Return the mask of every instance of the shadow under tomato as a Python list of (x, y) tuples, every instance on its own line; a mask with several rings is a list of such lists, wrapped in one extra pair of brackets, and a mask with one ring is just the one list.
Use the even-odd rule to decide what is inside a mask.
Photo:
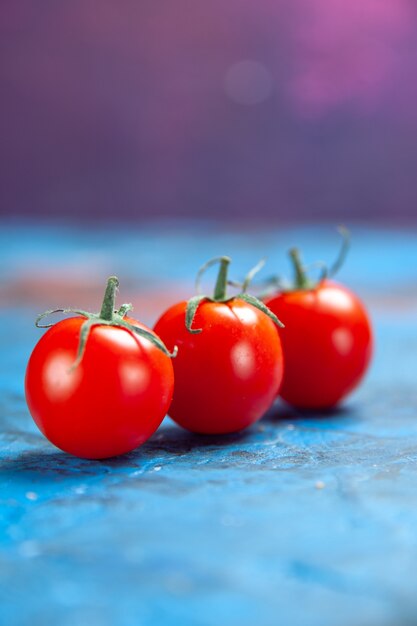
[(351, 418), (355, 412), (355, 408), (351, 405), (340, 405), (327, 409), (300, 409), (287, 404), (278, 399), (268, 411), (262, 419), (261, 421), (275, 423), (285, 421), (293, 422), (299, 420), (330, 420), (333, 418)]
[(173, 424), (163, 428), (159, 431), (140, 448), (137, 451), (143, 450), (147, 452), (150, 451), (155, 454), (166, 452), (170, 454), (183, 454), (201, 449), (206, 450), (209, 448), (218, 448), (246, 441), (251, 438), (251, 428), (234, 433), (221, 435), (206, 435), (193, 433)]
[(58, 482), (67, 478), (77, 476), (81, 478), (109, 473), (111, 470), (111, 466), (116, 459), (108, 459), (101, 461), (77, 458), (61, 451), (57, 450), (50, 452), (43, 449), (41, 450), (24, 452), (13, 458), (5, 459), (0, 462), (0, 470), (2, 477), (12, 482), (26, 481), (30, 478), (37, 482), (44, 480), (50, 481), (52, 479)]
[(165, 457), (181, 456), (200, 450), (216, 449), (250, 439), (250, 429), (227, 435), (200, 435), (191, 433), (173, 424), (161, 427), (146, 443), (127, 454), (100, 460), (82, 459), (46, 446), (38, 450), (25, 451), (12, 458), (5, 459), (0, 462), (0, 471), (3, 478), (9, 482), (21, 482), (64, 481), (70, 479), (102, 476), (117, 471), (128, 471), (146, 465), (151, 461), (163, 462)]

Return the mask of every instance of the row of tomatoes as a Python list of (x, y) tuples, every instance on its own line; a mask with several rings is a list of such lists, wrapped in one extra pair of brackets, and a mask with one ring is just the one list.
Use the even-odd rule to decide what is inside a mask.
[(296, 278), (291, 286), (277, 285), (274, 294), (262, 300), (246, 293), (253, 271), (240, 286), (239, 295), (227, 296), (229, 258), (213, 259), (203, 270), (215, 262), (220, 264), (213, 296), (199, 295), (171, 307), (160, 317), (153, 331), (129, 316), (130, 304), (115, 310), (115, 297), (118, 286), (117, 277), (109, 277), (101, 311), (99, 315), (77, 310), (58, 310), (77, 314), (55, 324), (41, 325), (40, 321), (55, 310), (38, 317), (37, 326), (49, 329), (36, 345), (28, 364), (26, 375), (26, 398), (31, 413), (38, 427), (51, 442), (64, 451), (83, 458), (105, 458), (129, 452), (145, 442), (156, 430), (167, 413), (181, 426), (196, 433), (221, 434), (242, 430), (261, 418), (279, 394), (288, 404), (307, 409), (326, 409), (336, 405), (357, 385), (367, 369), (372, 351), (372, 335), (370, 322), (363, 305), (353, 293), (324, 274), (315, 283), (308, 278), (295, 249), (291, 254)]

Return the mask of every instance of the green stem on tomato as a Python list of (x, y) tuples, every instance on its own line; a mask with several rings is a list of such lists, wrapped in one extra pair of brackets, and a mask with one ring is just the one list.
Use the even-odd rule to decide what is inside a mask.
[(310, 286), (310, 282), (301, 261), (300, 253), (297, 248), (292, 248), (289, 252), (290, 257), (292, 261), (294, 270), (295, 278), (295, 285), (297, 289), (305, 289)]
[(220, 266), (215, 287), (213, 299), (216, 301), (223, 301), (226, 297), (227, 286), (228, 268), (231, 261), (230, 257), (220, 257)]
[(112, 276), (108, 278), (108, 279), (105, 293), (99, 317), (103, 320), (112, 321), (114, 316), (116, 295), (117, 289), (119, 286), (119, 282), (116, 276)]
[(338, 255), (336, 259), (330, 269), (328, 270), (327, 275), (330, 277), (334, 276), (340, 269), (343, 265), (349, 251), (350, 245), (350, 232), (345, 226), (341, 225), (338, 227), (338, 231), (342, 238), (342, 242), (340, 250)]
[(80, 330), (80, 335), (78, 349), (76, 359), (69, 371), (73, 371), (81, 362), (83, 358), (86, 346), (91, 330), (95, 326), (108, 326), (126, 329), (135, 335), (146, 339), (154, 345), (165, 354), (172, 358), (176, 356), (177, 352), (176, 345), (171, 353), (160, 338), (151, 331), (136, 325), (125, 318), (126, 313), (133, 309), (131, 304), (123, 304), (116, 312), (115, 307), (116, 292), (119, 286), (119, 282), (117, 277), (111, 276), (107, 281), (105, 293), (100, 314), (92, 313), (76, 309), (61, 309), (49, 310), (39, 315), (36, 319), (35, 323), (38, 328), (50, 328), (54, 324), (40, 324), (41, 320), (50, 315), (56, 313), (74, 313), (85, 318)]
[[(264, 261), (259, 262), (248, 274), (242, 284), (228, 281), (228, 270), (231, 260), (229, 257), (223, 256), (211, 259), (200, 268), (197, 275), (196, 284), (196, 288), (199, 293), (200, 282), (201, 277), (205, 271), (216, 263), (220, 264), (213, 297), (210, 297), (200, 293), (189, 299), (186, 305), (185, 318), (185, 325), (188, 331), (193, 334), (198, 334), (202, 332), (204, 328), (193, 328), (193, 322), (198, 309), (204, 301), (227, 304), (233, 300), (243, 300), (261, 311), (273, 320), (278, 326), (283, 327), (282, 323), (269, 309), (265, 304), (246, 292), (249, 284), (254, 275), (263, 267)], [(242, 291), (235, 296), (227, 297), (227, 287), (229, 284), (242, 288)]]

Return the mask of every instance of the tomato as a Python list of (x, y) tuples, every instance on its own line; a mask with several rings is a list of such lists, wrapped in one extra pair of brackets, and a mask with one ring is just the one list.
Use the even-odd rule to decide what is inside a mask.
[(227, 267), (230, 259), (222, 256), (220, 269), (214, 297), (198, 296), (187, 302), (179, 302), (167, 310), (156, 324), (154, 329), (168, 347), (178, 346), (178, 354), (174, 361), (175, 383), (174, 397), (169, 412), (170, 417), (183, 427), (196, 433), (221, 434), (236, 432), (252, 424), (261, 417), (273, 402), (281, 383), (283, 372), (283, 361), (281, 345), (274, 322), (280, 323), (259, 301), (245, 293), (232, 298), (226, 296)]
[(80, 316), (68, 318), (53, 325), (35, 346), (27, 367), (25, 386), (28, 406), (34, 420), (44, 435), (61, 450), (82, 458), (99, 459), (127, 453), (145, 442), (157, 429), (167, 412), (172, 398), (174, 382), (172, 362), (166, 348), (152, 330), (125, 315), (131, 306), (125, 305), (114, 313), (114, 296), (118, 281), (112, 276), (109, 280), (101, 314), (97, 316), (82, 312)]
[[(291, 254), (295, 267), (296, 278), (294, 288), (282, 291), (265, 300), (266, 305), (287, 324), (285, 330), (278, 330), (282, 343), (285, 360), (285, 371), (280, 396), (290, 404), (303, 409), (327, 409), (336, 405), (359, 384), (367, 369), (371, 359), (373, 339), (370, 320), (364, 306), (358, 297), (344, 286), (326, 278), (320, 280), (315, 284), (308, 280), (296, 250), (292, 250)], [(341, 266), (339, 260), (334, 267)]]

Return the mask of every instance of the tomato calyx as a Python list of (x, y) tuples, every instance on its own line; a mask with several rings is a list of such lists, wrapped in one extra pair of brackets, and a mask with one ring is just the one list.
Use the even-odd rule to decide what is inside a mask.
[(128, 330), (136, 335), (147, 339), (165, 354), (172, 358), (176, 356), (177, 352), (177, 347), (175, 346), (172, 354), (159, 337), (143, 328), (134, 325), (128, 322), (125, 318), (126, 314), (133, 309), (132, 304), (122, 304), (118, 310), (115, 309), (115, 301), (116, 295), (119, 285), (118, 277), (112, 276), (108, 278), (104, 297), (100, 313), (91, 313), (83, 310), (70, 308), (49, 310), (39, 315), (36, 319), (35, 324), (37, 328), (51, 328), (55, 323), (45, 324), (40, 324), (42, 319), (56, 313), (61, 313), (65, 314), (72, 313), (85, 318), (85, 322), (81, 325), (79, 343), (76, 358), (70, 370), (74, 370), (82, 360), (91, 330), (94, 326), (108, 326), (122, 328)]
[[(344, 263), (350, 247), (350, 233), (348, 229), (343, 226), (339, 226), (338, 231), (342, 237), (342, 241), (340, 249), (336, 259), (329, 268), (323, 261), (319, 261), (309, 266), (305, 266), (302, 262), (300, 252), (298, 248), (291, 248), (288, 253), (293, 267), (294, 277), (292, 281), (285, 280), (278, 276), (273, 276), (266, 280), (267, 290), (262, 295), (263, 298), (274, 293), (277, 289), (282, 293), (290, 293), (294, 291), (307, 291), (316, 289), (323, 281), (334, 276), (340, 269)], [(320, 274), (318, 278), (314, 279), (309, 277), (308, 270), (312, 267), (320, 268)]]
[[(253, 276), (264, 266), (264, 261), (259, 262), (247, 275), (242, 284), (228, 281), (228, 271), (231, 260), (229, 257), (223, 256), (213, 258), (203, 265), (197, 273), (196, 282), (196, 288), (198, 292), (200, 291), (200, 282), (202, 276), (208, 268), (215, 264), (219, 263), (220, 265), (214, 290), (212, 297), (199, 293), (189, 299), (186, 306), (185, 325), (188, 331), (192, 334), (198, 334), (202, 332), (203, 328), (191, 328), (199, 306), (205, 301), (217, 303), (225, 303), (235, 300), (240, 300), (248, 303), (260, 310), (265, 314), (276, 324), (280, 327), (285, 327), (278, 318), (266, 305), (253, 295), (246, 293)], [(236, 295), (230, 296), (227, 293), (227, 285), (237, 286), (241, 288), (241, 292)]]

